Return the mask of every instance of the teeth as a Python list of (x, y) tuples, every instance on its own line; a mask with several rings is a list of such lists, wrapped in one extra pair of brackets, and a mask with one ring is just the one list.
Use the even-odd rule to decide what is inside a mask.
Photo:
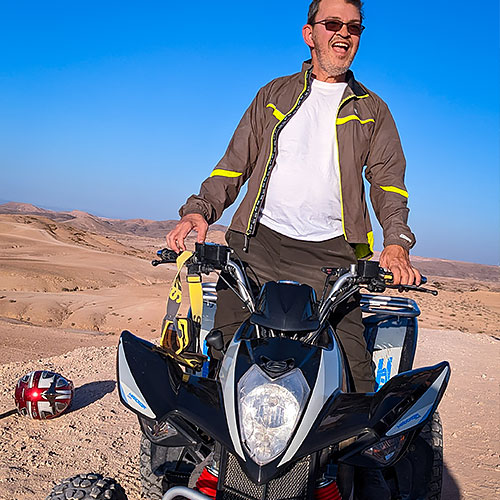
[(348, 44), (342, 43), (336, 43), (335, 42), (334, 47), (338, 47), (347, 49), (348, 48)]

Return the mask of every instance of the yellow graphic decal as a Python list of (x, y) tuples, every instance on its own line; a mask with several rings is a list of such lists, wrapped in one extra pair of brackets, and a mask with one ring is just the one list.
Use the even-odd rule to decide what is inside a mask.
[(203, 302), (202, 281), (200, 275), (188, 275), (187, 280), (188, 284), (190, 301), (192, 318), (195, 323), (201, 324), (202, 315), (203, 307)]
[(169, 298), (175, 302), (179, 304), (181, 303), (182, 299), (182, 291), (180, 287), (179, 289), (179, 282), (174, 282), (169, 294)]
[(187, 319), (181, 318), (177, 318), (177, 324), (178, 348), (175, 352), (179, 355), (183, 350), (187, 348), (189, 343), (189, 328)]
[(282, 121), (285, 116), (283, 113), (278, 110), (274, 104), (270, 103), (265, 107), (271, 108), (274, 110), (273, 113), (274, 116), (280, 121)]
[(409, 196), (408, 192), (402, 189), (398, 188), (394, 186), (380, 186), (381, 189), (387, 192), (393, 192), (399, 194), (407, 199)]
[(371, 252), (373, 252), (374, 244), (374, 238), (373, 231), (369, 231), (371, 232), (367, 233), (368, 244)]
[(365, 120), (361, 120), (358, 116), (354, 115), (349, 115), (349, 116), (337, 119), (336, 122), (337, 125), (341, 125), (353, 120), (358, 120), (361, 124), (365, 124), (371, 122), (375, 123), (375, 120), (371, 118)]
[(211, 174), (210, 177), (219, 176), (225, 177), (234, 178), (241, 176), (243, 174), (240, 172), (238, 172), (221, 169), (214, 169)]

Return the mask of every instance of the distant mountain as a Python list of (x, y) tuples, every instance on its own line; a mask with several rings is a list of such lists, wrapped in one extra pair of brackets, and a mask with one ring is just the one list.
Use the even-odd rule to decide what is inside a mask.
[(43, 209), (31, 204), (23, 203), (12, 202), (8, 202), (0, 205), (0, 213), (11, 214), (45, 214), (49, 212), (49, 210)]
[[(158, 221), (143, 219), (133, 219), (123, 220), (99, 217), (80, 210), (75, 210), (67, 212), (61, 212), (43, 209), (31, 204), (8, 202), (0, 206), (0, 214), (21, 215), (30, 215), (44, 217), (58, 223), (61, 227), (68, 226), (78, 230), (82, 230), (99, 235), (114, 237), (123, 242), (123, 236), (131, 235), (150, 238), (164, 238), (169, 231), (174, 227), (177, 221), (170, 220)], [(412, 261), (422, 274), (429, 276), (437, 276), (464, 279), (473, 279), (479, 281), (489, 281), (500, 282), (500, 270), (499, 266), (494, 266), (432, 258), (412, 256)], [(221, 225), (210, 225), (211, 241), (222, 243), (224, 239), (223, 234), (227, 228)], [(380, 254), (376, 251), (374, 259), (378, 260)]]
[[(80, 210), (75, 210), (68, 212), (61, 212), (43, 209), (31, 204), (11, 202), (0, 205), (0, 214), (9, 214), (40, 215), (59, 223), (66, 224), (75, 228), (97, 233), (110, 234), (116, 233), (121, 234), (133, 234), (137, 236), (142, 236), (156, 238), (163, 238), (175, 225), (177, 221), (170, 220), (158, 221), (143, 219), (133, 219), (123, 220), (99, 217)], [(225, 231), (227, 227), (220, 225), (212, 225), (211, 230)]]

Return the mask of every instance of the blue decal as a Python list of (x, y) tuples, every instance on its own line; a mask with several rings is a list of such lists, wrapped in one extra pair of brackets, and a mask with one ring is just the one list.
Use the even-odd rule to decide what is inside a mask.
[(130, 392), (129, 393), (127, 397), (131, 399), (137, 403), (141, 408), (145, 409), (147, 408), (135, 395)]
[[(209, 360), (208, 360), (203, 363), (203, 365), (201, 375), (203, 377), (208, 377), (209, 369)], [(206, 341), (204, 341), (203, 344), (203, 354), (207, 356), (210, 359), (208, 355), (208, 347), (206, 343)]]
[(404, 426), (413, 420), (422, 418), (421, 417), (421, 415), (417, 412), (403, 421), (401, 422), (396, 426), (398, 429)]
[(389, 357), (387, 361), (387, 365), (384, 369), (384, 360), (383, 358), (379, 360), (376, 375), (376, 382), (379, 390), (391, 377), (392, 363), (393, 357)]

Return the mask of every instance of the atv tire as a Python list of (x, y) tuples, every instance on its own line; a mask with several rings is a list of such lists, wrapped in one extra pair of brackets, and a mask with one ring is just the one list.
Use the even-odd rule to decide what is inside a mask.
[(441, 420), (438, 412), (436, 411), (433, 415), (431, 420), (425, 425), (419, 435), (432, 450), (433, 454), (433, 458), (431, 478), (428, 484), (428, 492), (426, 500), (441, 500), (443, 468), (443, 432)]
[(155, 474), (151, 469), (151, 442), (143, 435), (141, 436), (140, 451), (140, 466), (141, 488), (141, 498), (148, 498), (151, 500), (160, 500), (163, 494), (162, 483), (163, 477)]
[(397, 500), (403, 498), (407, 500), (441, 500), (443, 465), (443, 433), (439, 413), (436, 411), (428, 422), (422, 429), (411, 445), (407, 452), (395, 465), (384, 470), (384, 475), (391, 492), (391, 500)]
[(122, 487), (113, 479), (97, 474), (82, 474), (65, 479), (54, 487), (52, 491), (45, 500), (71, 500), (75, 499), (82, 500), (127, 500), (127, 497)]
[(152, 444), (146, 436), (142, 433), (140, 447), (140, 462), (141, 494), (142, 498), (149, 500), (161, 500), (165, 492), (170, 488), (177, 486), (188, 486), (191, 473), (195, 469), (195, 464), (190, 462), (185, 455), (185, 448), (181, 447), (165, 447)]

